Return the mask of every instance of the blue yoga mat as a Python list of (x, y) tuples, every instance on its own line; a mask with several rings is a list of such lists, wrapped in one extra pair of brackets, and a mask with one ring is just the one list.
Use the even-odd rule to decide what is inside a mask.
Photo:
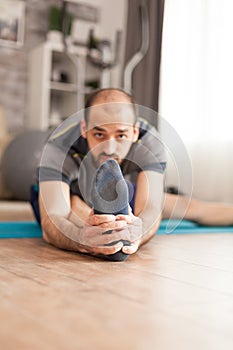
[(157, 235), (170, 234), (199, 234), (206, 233), (204, 234), (211, 233), (233, 233), (233, 226), (206, 226), (198, 225), (198, 224), (191, 221), (185, 220), (179, 221), (181, 220), (162, 220), (160, 227), (157, 233)]
[[(190, 221), (185, 220), (181, 221), (177, 220), (163, 220), (157, 233), (157, 235), (161, 235), (168, 234), (166, 235), (181, 234), (200, 234), (204, 233), (208, 234), (219, 233), (233, 233), (233, 226), (222, 227), (208, 226), (201, 226), (194, 223)], [(38, 238), (42, 237), (41, 227), (35, 222), (0, 222), (0, 238)]]
[(42, 232), (40, 226), (35, 222), (0, 222), (0, 238), (38, 238), (42, 237)]

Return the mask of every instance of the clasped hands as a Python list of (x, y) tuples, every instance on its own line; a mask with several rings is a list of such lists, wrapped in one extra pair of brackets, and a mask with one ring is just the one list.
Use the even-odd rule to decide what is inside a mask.
[[(134, 216), (130, 207), (129, 215), (116, 215), (104, 214), (96, 215), (92, 209), (84, 225), (81, 236), (79, 236), (79, 243), (87, 247), (89, 252), (95, 254), (102, 254), (106, 255), (113, 254), (121, 250), (126, 254), (134, 254), (138, 249), (142, 235), (142, 220), (138, 217)], [(124, 245), (123, 241), (131, 242), (129, 246)]]

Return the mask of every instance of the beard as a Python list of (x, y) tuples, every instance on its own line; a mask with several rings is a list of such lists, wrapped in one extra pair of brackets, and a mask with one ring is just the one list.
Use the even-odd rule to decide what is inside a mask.
[(121, 162), (121, 158), (116, 154), (106, 154), (103, 152), (101, 153), (95, 158), (93, 156), (94, 163), (98, 166), (106, 161), (110, 159), (113, 159), (117, 161), (119, 165)]

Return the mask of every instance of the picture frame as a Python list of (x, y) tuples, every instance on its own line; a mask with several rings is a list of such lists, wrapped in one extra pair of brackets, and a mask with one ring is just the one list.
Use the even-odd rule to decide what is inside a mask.
[(0, 45), (11, 47), (18, 47), (22, 46), (24, 42), (25, 18), (25, 2), (20, 0), (1, 0), (0, 3)]

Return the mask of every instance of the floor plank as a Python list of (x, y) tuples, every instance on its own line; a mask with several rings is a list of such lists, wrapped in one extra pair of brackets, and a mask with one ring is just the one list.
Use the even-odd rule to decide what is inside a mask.
[(40, 239), (10, 239), (0, 240), (0, 344), (3, 349), (100, 349), (122, 350), (183, 349), (232, 349), (233, 345), (233, 234), (214, 235), (157, 236), (126, 261), (121, 263), (107, 262), (84, 255), (59, 250), (47, 244)]
[(30, 201), (26, 201), (6, 200), (0, 200), (0, 222), (3, 221), (35, 221), (35, 219), (32, 208), (29, 202)]

